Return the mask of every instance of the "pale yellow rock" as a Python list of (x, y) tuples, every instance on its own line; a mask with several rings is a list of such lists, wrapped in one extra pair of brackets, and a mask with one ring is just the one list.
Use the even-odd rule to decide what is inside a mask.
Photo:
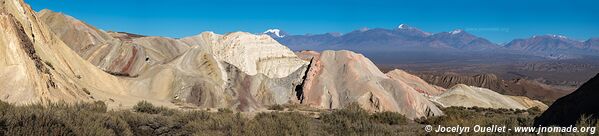
[(526, 108), (528, 109), (529, 108), (538, 107), (539, 109), (543, 111), (547, 109), (548, 109), (548, 105), (547, 105), (542, 102), (538, 100), (534, 100), (527, 97), (521, 96), (508, 96), (510, 97), (521, 104)]
[(548, 107), (539, 101), (529, 99), (525, 97), (518, 97), (503, 95), (488, 89), (471, 86), (469, 86), (462, 84), (458, 84), (451, 88), (446, 90), (446, 92), (437, 96), (432, 97), (431, 99), (436, 102), (445, 107), (455, 106), (470, 107), (475, 107), (473, 106), (488, 108), (516, 109), (526, 109), (534, 107), (538, 107), (542, 109)]

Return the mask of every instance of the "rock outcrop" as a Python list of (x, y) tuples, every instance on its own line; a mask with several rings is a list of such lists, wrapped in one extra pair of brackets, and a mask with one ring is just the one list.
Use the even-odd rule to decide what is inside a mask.
[(76, 52), (83, 58), (105, 71), (114, 75), (121, 76), (127, 76), (132, 77), (137, 76), (145, 70), (154, 65), (168, 62), (184, 53), (189, 47), (184, 43), (174, 39), (161, 37), (148, 37), (123, 33), (108, 33), (98, 29), (86, 23), (68, 15), (63, 14), (44, 9), (37, 13), (40, 19), (49, 26), (50, 30), (54, 33), (72, 49)]
[(199, 45), (210, 51), (215, 55), (216, 59), (229, 63), (239, 68), (244, 72), (250, 75), (255, 75), (260, 73), (272, 78), (279, 78), (284, 77), (295, 71), (300, 67), (307, 64), (307, 62), (300, 59), (290, 50), (287, 47), (280, 44), (267, 35), (255, 35), (244, 32), (235, 32), (224, 35), (220, 35), (209, 32), (205, 32), (195, 36), (183, 38), (180, 40), (190, 45)]
[(416, 118), (426, 116), (435, 116), (444, 114), (436, 106), (420, 93), (403, 81), (392, 79), (383, 73), (369, 60), (362, 55), (347, 51), (324, 51), (318, 56), (313, 57), (305, 80), (303, 84), (303, 88), (298, 96), (302, 103), (315, 107), (329, 109), (333, 109), (342, 108), (348, 104), (356, 102), (368, 111), (392, 111), (401, 113), (410, 118)]
[(546, 105), (539, 101), (529, 99), (525, 97), (518, 97), (502, 95), (498, 93), (488, 89), (471, 86), (469, 86), (462, 84), (458, 84), (451, 88), (446, 90), (446, 92), (440, 95), (430, 98), (444, 107), (456, 106), (469, 107), (475, 107), (473, 106), (488, 108), (518, 109), (526, 109), (534, 107), (537, 107), (541, 109), (545, 109), (548, 107)]
[(192, 46), (190, 50), (169, 63), (162, 65), (158, 65), (148, 70), (140, 76), (135, 78), (129, 78), (128, 81), (132, 88), (136, 88), (137, 91), (131, 93), (132, 95), (169, 101), (182, 105), (204, 108), (229, 108), (239, 111), (250, 111), (263, 110), (266, 105), (283, 104), (293, 101), (297, 101), (295, 98), (295, 88), (302, 82), (302, 78), (305, 73), (306, 69), (305, 65), (299, 68), (285, 77), (279, 78), (270, 78), (262, 74), (249, 75), (233, 65), (215, 58), (213, 54), (204, 50), (198, 46)]
[[(298, 58), (282, 45), (269, 42), (274, 40), (245, 33), (239, 33), (219, 39), (223, 43), (219, 45), (205, 44), (190, 46), (179, 40), (159, 37), (131, 36), (115, 33), (111, 35), (122, 38), (113, 38), (106, 33), (66, 15), (45, 10), (39, 13), (42, 19), (38, 20), (37, 15), (21, 0), (6, 0), (1, 7), (2, 37), (0, 44), (3, 58), (0, 62), (0, 92), (1, 100), (21, 104), (55, 101), (65, 101), (69, 102), (98, 100), (107, 102), (110, 108), (129, 107), (142, 100), (146, 100), (156, 104), (170, 107), (189, 106), (211, 108), (230, 108), (241, 111), (250, 111), (263, 109), (265, 105), (280, 104), (296, 101), (295, 90), (301, 82), (306, 70), (306, 62)], [(264, 73), (247, 74), (243, 69), (222, 60), (242, 60), (257, 55), (248, 63), (258, 67), (253, 70)], [(269, 47), (271, 52), (244, 52), (245, 46)], [(211, 46), (218, 46), (223, 52), (210, 51)], [(119, 72), (126, 75), (135, 74), (135, 76), (113, 76)], [(94, 62), (100, 55), (103, 59), (98, 63)], [(245, 69), (246, 62), (240, 63)], [(264, 75), (281, 76), (274, 78)], [(236, 55), (227, 55), (234, 51)], [(290, 65), (276, 64), (285, 63)]]
[[(82, 58), (51, 31), (48, 26), (39, 19), (31, 8), (21, 0), (2, 0), (0, 8), (0, 53), (0, 86), (0, 100), (18, 104), (44, 103), (51, 101), (57, 102), (58, 101), (73, 102), (80, 101), (93, 101), (98, 100), (107, 101), (109, 106), (116, 107), (123, 103), (134, 103), (145, 99), (134, 97), (127, 95), (127, 89), (122, 83), (120, 79), (106, 73)], [(155, 102), (158, 105), (170, 105), (169, 103)]]
[(567, 94), (569, 91), (564, 90), (560, 89), (544, 84), (534, 81), (525, 79), (505, 80), (500, 79), (496, 75), (492, 74), (481, 74), (473, 76), (468, 76), (455, 74), (451, 73), (437, 74), (428, 74), (418, 74), (421, 78), (431, 84), (446, 88), (452, 87), (458, 84), (462, 84), (479, 87), (486, 88), (497, 92), (501, 94), (519, 96), (525, 96), (534, 99), (540, 100), (546, 102), (552, 102), (558, 98)]
[(423, 94), (426, 94), (427, 96), (438, 95), (444, 92), (445, 90), (444, 88), (433, 85), (431, 85), (425, 81), (420, 78), (416, 76), (399, 69), (395, 69), (385, 74), (389, 77), (396, 80), (402, 81), (406, 83), (417, 91)]
[(599, 103), (597, 98), (599, 97), (599, 74), (594, 77), (585, 83), (579, 88), (574, 92), (556, 100), (544, 113), (535, 120), (535, 126), (540, 125), (546, 126), (555, 125), (564, 126), (575, 125), (580, 118), (584, 116), (588, 117), (595, 120), (599, 118)]

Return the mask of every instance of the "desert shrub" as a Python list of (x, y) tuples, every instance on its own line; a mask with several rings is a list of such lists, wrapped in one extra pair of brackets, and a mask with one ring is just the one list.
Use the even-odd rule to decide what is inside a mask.
[(575, 126), (582, 127), (599, 127), (599, 120), (593, 119), (592, 116), (582, 115), (577, 122)]
[(268, 110), (270, 110), (283, 111), (284, 109), (285, 108), (281, 105), (277, 104), (273, 105), (272, 105), (268, 107)]
[(474, 107), (473, 108), (455, 107), (450, 107), (442, 109), (446, 115), (444, 116), (431, 117), (425, 120), (421, 120), (421, 123), (426, 124), (434, 124), (445, 125), (449, 126), (453, 125), (470, 126), (479, 125), (483, 126), (500, 124), (505, 125), (509, 127), (518, 126), (532, 126), (534, 121), (534, 117), (538, 115), (535, 113), (524, 112), (517, 110), (495, 109)]
[(164, 116), (160, 114), (149, 114), (144, 112), (140, 113), (133, 113), (129, 111), (120, 111), (112, 113), (119, 118), (123, 119), (130, 127), (130, 131), (135, 135), (158, 135), (167, 134), (176, 129), (173, 129), (174, 124), (172, 120), (168, 116)]
[(306, 116), (300, 113), (294, 112), (281, 113), (277, 112), (271, 113), (260, 113), (252, 120), (249, 123), (246, 130), (246, 133), (258, 135), (324, 135), (325, 133), (318, 126), (319, 122), (312, 118)]
[(76, 103), (74, 107), (77, 110), (85, 110), (95, 112), (103, 113), (107, 112), (107, 107), (105, 103), (101, 101), (96, 101), (92, 103)]
[[(468, 108), (462, 107), (450, 107), (441, 109), (445, 112), (445, 116), (438, 116), (414, 120), (422, 124), (427, 124), (447, 126), (456, 126), (456, 125), (472, 127), (476, 125), (484, 126), (499, 125), (504, 125), (508, 128), (518, 126), (533, 126), (534, 118), (541, 113), (539, 109), (520, 110), (498, 109), (485, 108), (475, 107)], [(469, 133), (468, 135), (481, 135), (481, 133)], [(502, 135), (515, 135), (510, 133), (505, 133)], [(516, 135), (522, 135), (521, 133)]]
[(154, 114), (160, 114), (158, 113), (165, 114), (173, 114), (174, 111), (171, 110), (165, 107), (161, 107), (163, 106), (157, 107), (155, 106), (149, 102), (145, 101), (140, 101), (142, 102), (139, 102), (133, 107), (134, 111), (143, 113)]
[(0, 135), (125, 135), (220, 135), (390, 135), (405, 134), (402, 128), (410, 125), (402, 125), (401, 116), (395, 113), (379, 113), (371, 114), (362, 109), (356, 104), (351, 104), (345, 109), (334, 110), (330, 112), (321, 112), (320, 118), (313, 118), (306, 115), (312, 112), (283, 112), (259, 113), (251, 118), (247, 117), (242, 113), (234, 113), (229, 110), (222, 110), (216, 113), (193, 110), (186, 111), (182, 110), (168, 109), (164, 107), (156, 107), (145, 100), (135, 105), (132, 110), (125, 110), (109, 111), (103, 102), (67, 104), (63, 103), (37, 104), (22, 106), (16, 106), (0, 101)]
[(3, 101), (0, 101), (0, 115), (4, 115), (5, 112), (10, 110), (14, 107), (12, 105)]
[(387, 124), (376, 123), (372, 121), (368, 112), (363, 109), (356, 103), (350, 103), (346, 108), (335, 110), (333, 112), (321, 115), (325, 130), (330, 134), (335, 135), (388, 135), (399, 134), (398, 130)]
[[(199, 119), (194, 119), (189, 121), (181, 127), (182, 131), (186, 133), (187, 136), (189, 134), (196, 135), (243, 135), (245, 126), (248, 121), (248, 119), (242, 117), (240, 113), (235, 114), (229, 113), (210, 113), (206, 114), (203, 114), (204, 117)], [(196, 113), (190, 113), (193, 114), (198, 114)], [(190, 114), (189, 112), (185, 114)]]
[(219, 107), (218, 112), (225, 113), (233, 113), (233, 111), (231, 109), (227, 108), (220, 108)]
[(128, 130), (129, 126), (122, 119), (112, 117), (106, 114), (106, 109), (104, 104), (100, 102), (94, 102), (96, 103), (71, 105), (64, 103), (56, 103), (43, 105), (38, 104), (23, 106), (10, 106), (10, 109), (5, 111), (0, 118), (0, 126), (5, 126), (0, 128), (3, 135), (131, 135), (131, 132)]
[(378, 113), (373, 113), (370, 118), (375, 122), (380, 123), (392, 125), (404, 125), (408, 123), (408, 118), (407, 118), (403, 115), (396, 112), (376, 112)]
[[(0, 118), (0, 122), (2, 122), (4, 127), (2, 131), (6, 135), (75, 135), (72, 128), (68, 127), (66, 123), (58, 117), (53, 115), (49, 112), (46, 112), (38, 110), (29, 110), (21, 108), (15, 108), (10, 111), (6, 113)], [(45, 129), (38, 129), (40, 128), (47, 128)]]

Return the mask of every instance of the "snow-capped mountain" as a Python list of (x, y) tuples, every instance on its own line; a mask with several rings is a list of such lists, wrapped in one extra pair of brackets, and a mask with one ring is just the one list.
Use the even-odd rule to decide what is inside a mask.
[(439, 46), (449, 46), (454, 48), (472, 50), (482, 50), (495, 49), (499, 47), (499, 46), (483, 38), (475, 36), (461, 29), (457, 29), (450, 32), (443, 32), (432, 35), (428, 38), (428, 44), (432, 46), (434, 45)]
[(286, 36), (287, 34), (279, 29), (269, 29), (264, 32), (262, 33), (265, 34), (266, 34), (274, 38), (282, 38)]
[(498, 46), (485, 39), (469, 34), (462, 30), (432, 34), (406, 24), (400, 24), (397, 28), (391, 29), (375, 28), (371, 29), (365, 28), (359, 29), (343, 35), (330, 33), (314, 35), (289, 35), (283, 37), (276, 35), (276, 31), (271, 31), (271, 36), (279, 42), (295, 50), (316, 50), (337, 49), (362, 50), (384, 50), (413, 49), (426, 49), (426, 50), (439, 48), (463, 50), (485, 50), (497, 48)]
[(583, 42), (570, 39), (565, 36), (559, 35), (540, 35), (538, 36), (534, 36), (530, 38), (526, 39), (516, 39), (508, 43), (505, 47), (512, 49), (525, 51), (530, 52), (549, 52), (553, 53), (560, 52), (582, 52), (586, 50)]
[(423, 37), (432, 35), (431, 33), (425, 32), (417, 28), (409, 26), (406, 24), (400, 24), (395, 30), (402, 33), (403, 34), (408, 35), (412, 35), (412, 36), (416, 35), (421, 36)]
[(494, 51), (521, 52), (529, 54), (544, 56), (562, 56), (556, 58), (563, 58), (563, 56), (568, 56), (580, 54), (589, 55), (598, 55), (599, 49), (599, 38), (592, 38), (586, 41), (579, 41), (570, 39), (562, 35), (542, 35), (536, 36), (526, 39), (516, 39), (504, 44), (499, 45), (491, 42), (489, 40), (473, 35), (462, 29), (456, 29), (452, 31), (432, 34), (406, 24), (401, 24), (392, 29), (376, 28), (363, 28), (344, 34), (334, 33), (330, 33), (311, 35), (287, 35), (276, 28), (265, 32), (282, 44), (287, 46), (294, 50), (316, 50), (339, 49), (345, 49), (359, 51), (387, 51), (413, 49), (417, 50), (462, 51)]

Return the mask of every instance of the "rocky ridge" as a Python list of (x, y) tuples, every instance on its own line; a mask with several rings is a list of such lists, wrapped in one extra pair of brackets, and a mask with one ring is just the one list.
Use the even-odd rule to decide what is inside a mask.
[(497, 92), (501, 94), (519, 96), (524, 96), (544, 101), (545, 102), (551, 102), (562, 96), (566, 95), (569, 91), (560, 89), (534, 81), (525, 79), (505, 80), (500, 79), (496, 75), (492, 74), (480, 74), (472, 76), (468, 76), (451, 73), (436, 74), (426, 73), (417, 74), (424, 80), (428, 82), (428, 83), (442, 87), (449, 88), (454, 86), (458, 84), (465, 84), (471, 86), (486, 88)]

